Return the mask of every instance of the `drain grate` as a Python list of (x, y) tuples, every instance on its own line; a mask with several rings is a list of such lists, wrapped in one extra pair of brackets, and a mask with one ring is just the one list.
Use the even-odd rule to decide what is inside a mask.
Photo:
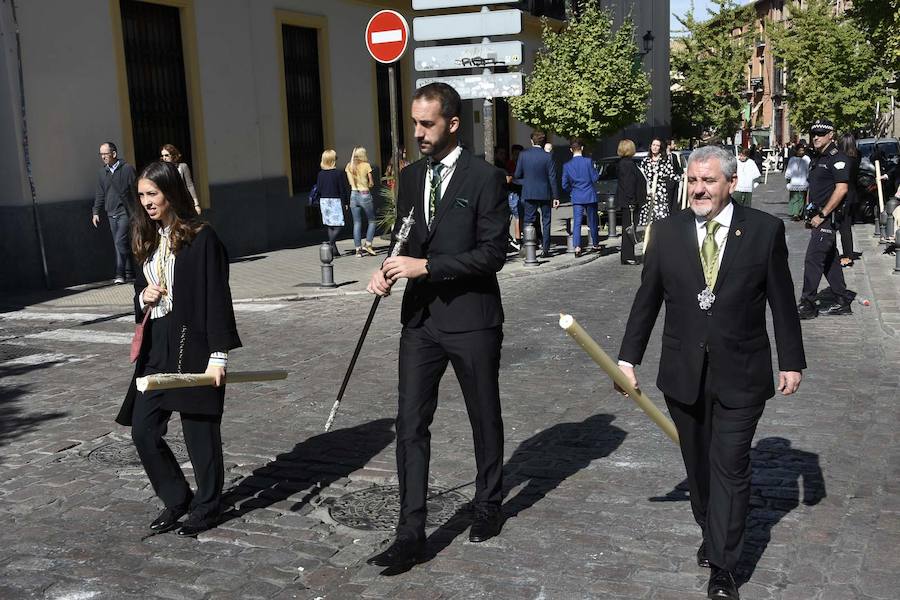
[(2, 363), (27, 356), (47, 352), (44, 350), (38, 349), (30, 347), (10, 344), (0, 344), (0, 363)]
[[(143, 468), (134, 445), (129, 441), (117, 441), (99, 447), (91, 451), (88, 455), (88, 461), (101, 465), (122, 468)], [(168, 444), (179, 463), (189, 460), (186, 448), (183, 442), (175, 440), (167, 440)]]
[[(399, 515), (399, 486), (375, 486), (359, 491), (346, 494), (335, 501), (330, 508), (330, 516), (339, 523), (354, 529), (370, 531), (391, 531), (396, 527)], [(432, 487), (427, 504), (427, 527), (437, 527), (445, 523), (469, 502), (468, 498), (459, 492)]]

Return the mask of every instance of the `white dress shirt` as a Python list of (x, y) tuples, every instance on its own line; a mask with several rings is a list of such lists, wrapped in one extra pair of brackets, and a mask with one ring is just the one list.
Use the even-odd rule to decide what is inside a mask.
[[(440, 161), (445, 166), (440, 174), (441, 182), (441, 199), (443, 200), (450, 180), (455, 170), (456, 165), (463, 149), (459, 145)], [(426, 169), (423, 202), (423, 209), (424, 221), (426, 225), (430, 225), (430, 193), (433, 175), (431, 165), (426, 162)]]
[[(716, 231), (714, 236), (718, 248), (717, 259), (717, 266), (721, 264), (722, 259), (733, 215), (734, 207), (733, 203), (730, 201), (713, 220), (719, 223), (720, 227)], [(707, 234), (706, 223), (707, 221), (705, 217), (696, 217), (695, 222), (697, 230), (698, 249), (702, 248), (703, 241)]]

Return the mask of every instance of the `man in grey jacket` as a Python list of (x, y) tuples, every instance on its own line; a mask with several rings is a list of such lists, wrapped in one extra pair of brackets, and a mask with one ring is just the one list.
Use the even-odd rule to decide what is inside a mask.
[(116, 145), (110, 141), (100, 145), (99, 154), (104, 166), (99, 170), (98, 183), (92, 213), (92, 223), (95, 228), (99, 226), (101, 209), (108, 217), (116, 255), (116, 272), (114, 282), (120, 285), (133, 278), (133, 264), (129, 242), (129, 226), (130, 212), (136, 199), (136, 175), (135, 168), (118, 158)]

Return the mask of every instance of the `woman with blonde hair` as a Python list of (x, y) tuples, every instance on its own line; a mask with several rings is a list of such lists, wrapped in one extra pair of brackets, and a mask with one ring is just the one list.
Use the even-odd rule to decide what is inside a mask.
[[(623, 232), (620, 253), (621, 264), (637, 264), (634, 248), (636, 240), (635, 221), (636, 214), (646, 202), (647, 196), (646, 181), (634, 160), (635, 148), (634, 142), (629, 139), (623, 139), (618, 143), (617, 154), (620, 157), (616, 166), (617, 180), (617, 185), (615, 197), (615, 206), (622, 209), (622, 228)], [(609, 231), (610, 237), (614, 236), (615, 232)]]
[[(350, 207), (354, 223), (353, 230), (356, 257), (363, 257), (363, 251), (373, 256), (376, 254), (372, 246), (376, 228), (374, 204), (370, 190), (374, 185), (371, 165), (364, 147), (354, 147), (351, 160), (344, 169), (351, 189), (350, 200)], [(367, 222), (366, 244), (362, 246), (362, 228), (363, 214)]]
[(171, 144), (164, 144), (160, 150), (160, 157), (161, 161), (176, 165), (179, 172), (193, 201), (193, 205), (194, 209), (197, 214), (201, 214), (201, 209), (189, 167), (186, 163), (181, 161), (182, 156), (178, 148)]
[(336, 240), (345, 224), (344, 219), (343, 207), (348, 201), (350, 194), (347, 175), (336, 170), (337, 155), (334, 149), (326, 149), (322, 154), (320, 164), (321, 170), (317, 175), (316, 191), (323, 222), (327, 229), (329, 242), (331, 246), (334, 258), (340, 256), (340, 252), (336, 244)]

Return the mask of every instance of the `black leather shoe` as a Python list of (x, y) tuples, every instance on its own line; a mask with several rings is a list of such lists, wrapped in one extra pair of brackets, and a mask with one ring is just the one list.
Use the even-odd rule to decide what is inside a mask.
[(494, 506), (487, 507), (483, 506), (475, 506), (475, 515), (473, 523), (470, 529), (469, 541), (475, 543), (482, 542), (499, 535), (503, 522), (503, 516), (500, 507)]
[(816, 318), (819, 313), (818, 309), (814, 303), (805, 299), (800, 302), (798, 306), (798, 312), (800, 320), (806, 320)]
[(387, 549), (365, 560), (367, 564), (381, 567), (396, 568), (401, 568), (410, 567), (418, 563), (423, 556), (425, 545), (424, 540), (400, 539), (396, 539)]
[(697, 559), (697, 566), (705, 568), (710, 568), (710, 563), (706, 551), (707, 549), (705, 541), (701, 543), (701, 544), (697, 551), (696, 557)]
[(176, 531), (176, 535), (183, 537), (195, 537), (199, 534), (212, 528), (216, 525), (218, 520), (214, 518), (208, 519), (192, 519), (189, 517), (180, 528)]
[(708, 598), (714, 600), (739, 600), (740, 598), (736, 583), (731, 572), (729, 571), (712, 566), (712, 571), (708, 586)]
[(827, 315), (843, 315), (852, 314), (850, 303), (845, 301), (844, 303), (836, 302), (820, 309), (820, 314)]
[(538, 256), (538, 258), (549, 258), (552, 256), (550, 252), (548, 251), (541, 251)]
[(187, 507), (177, 507), (175, 508), (165, 508), (160, 514), (149, 526), (151, 530), (157, 533), (164, 533), (172, 530), (179, 526), (178, 520), (188, 512)]

